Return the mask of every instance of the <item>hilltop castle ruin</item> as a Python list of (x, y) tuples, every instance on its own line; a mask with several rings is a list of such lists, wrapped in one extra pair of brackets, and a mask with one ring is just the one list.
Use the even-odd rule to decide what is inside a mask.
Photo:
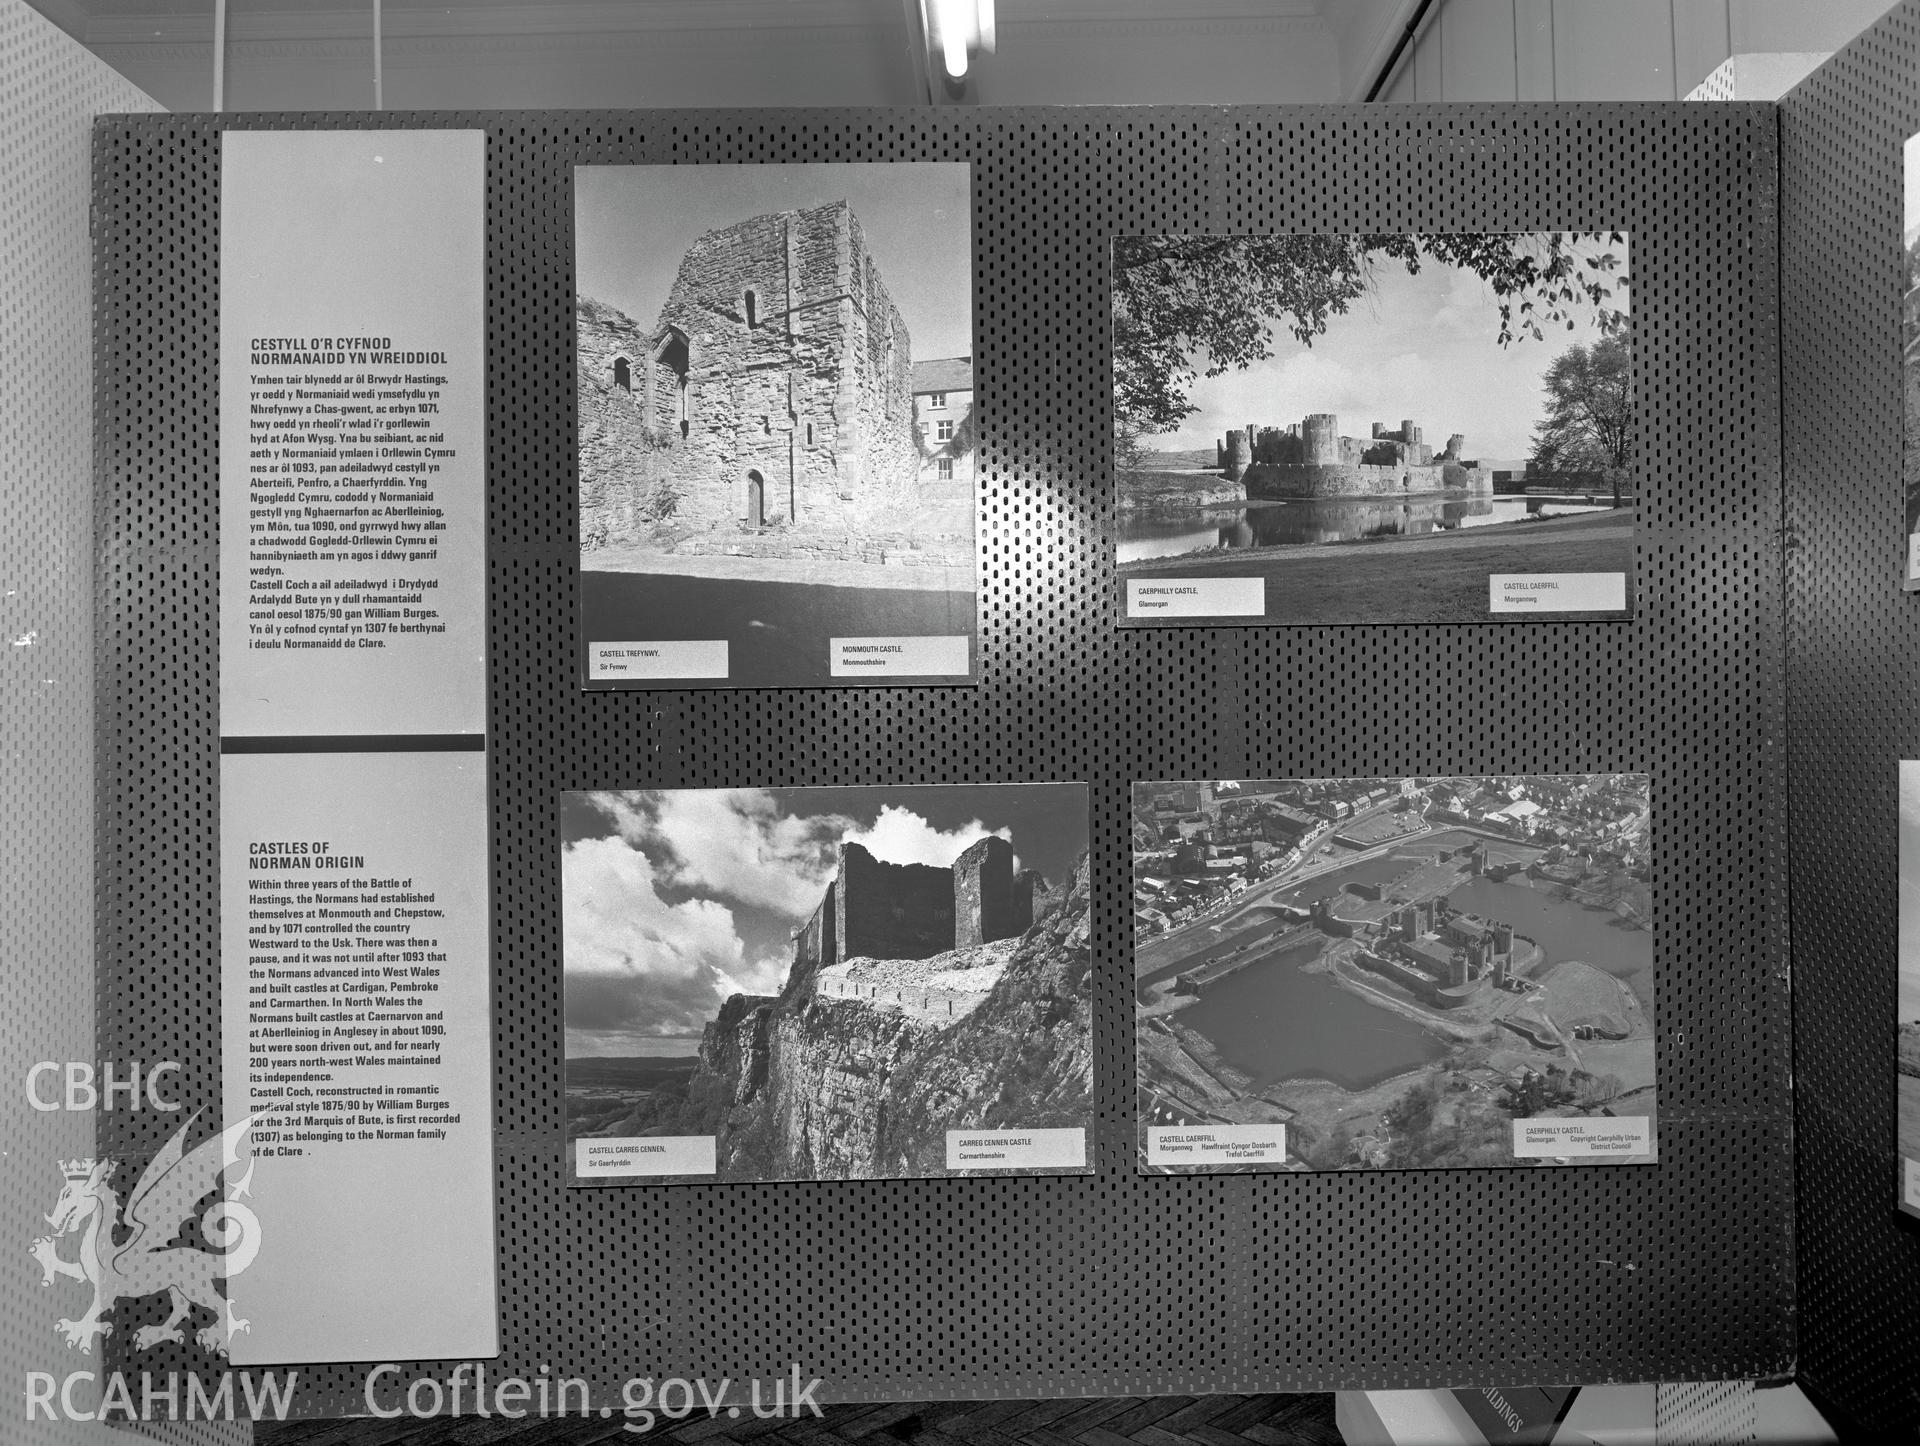
[(1319, 413), (1284, 428), (1253, 425), (1229, 432), (1216, 446), (1216, 463), (1228, 480), (1242, 483), (1249, 499), (1307, 499), (1447, 492), (1492, 493), (1492, 475), (1475, 462), (1463, 460), (1464, 435), (1452, 434), (1444, 450), (1436, 455), (1413, 420), (1404, 420), (1396, 431), (1374, 421), (1369, 438), (1341, 437), (1337, 414)]
[(840, 844), (834, 876), (815, 911), (796, 933), (788, 989), (792, 993), (820, 970), (859, 957), (893, 960), (916, 960), (1020, 935), (1032, 926), (1036, 894), (1044, 895), (1045, 881), (1032, 870), (1014, 874), (1012, 845), (992, 835), (961, 852), (951, 867), (884, 863), (856, 842)]

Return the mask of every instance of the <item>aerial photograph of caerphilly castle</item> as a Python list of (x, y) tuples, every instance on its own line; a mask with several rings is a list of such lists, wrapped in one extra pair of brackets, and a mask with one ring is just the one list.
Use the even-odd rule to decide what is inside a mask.
[[(1285, 1160), (1256, 1168), (1310, 1170), (1534, 1165), (1515, 1156), (1515, 1122), (1559, 1118), (1643, 1122), (1653, 1143), (1656, 1093), (1648, 776), (1603, 775), (1185, 781), (1134, 784), (1132, 813), (1138, 1121), (1144, 1162), (1149, 1128), (1285, 1124)], [(1652, 1160), (1653, 1151), (1605, 1157), (1613, 1164)]]
[(941, 164), (579, 167), (576, 181), (578, 492), (586, 635), (592, 640), (699, 637), (728, 640), (737, 685), (825, 682), (829, 637), (973, 634), (976, 580), (969, 169), (963, 164)]
[[(1493, 578), (1583, 576), (1606, 582), (1543, 611), (1565, 620), (1631, 616), (1637, 495), (1628, 237), (1549, 233), (1506, 235), (1177, 235), (1116, 237), (1112, 244), (1114, 459), (1122, 597), (1130, 580), (1262, 579), (1265, 615), (1235, 620), (1279, 624), (1486, 621)], [(1558, 588), (1527, 592), (1533, 603), (1554, 600)]]

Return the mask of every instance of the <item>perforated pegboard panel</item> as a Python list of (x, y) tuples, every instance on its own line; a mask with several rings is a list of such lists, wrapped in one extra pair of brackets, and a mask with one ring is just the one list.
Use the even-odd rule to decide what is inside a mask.
[(1906, 0), (1781, 100), (1783, 389), (1788, 537), (1791, 823), (1794, 848), (1795, 1011), (1803, 1379), (1827, 1406), (1878, 1432), (1920, 1423), (1920, 1231), (1895, 1217), (1900, 1177), (1895, 1138), (1898, 759), (1920, 756), (1920, 596), (1899, 591), (1905, 561), (1901, 361), (1903, 142), (1920, 129), (1920, 5)]
[[(551, 1363), (609, 1390), (630, 1373), (770, 1378), (797, 1360), (838, 1399), (1153, 1393), (1766, 1376), (1791, 1364), (1793, 1284), (1784, 842), (1773, 110), (1735, 104), (1328, 109), (305, 116), (109, 121), (98, 134), (101, 451), (101, 1033), (119, 1052), (185, 1051), (192, 1103), (215, 1106), (214, 453), (218, 136), (221, 126), (467, 125), (488, 129), (489, 535), (501, 1375)], [(1097, 1175), (1081, 1178), (567, 1190), (563, 1187), (557, 791), (585, 787), (970, 781), (1085, 778), (1094, 786)], [(571, 169), (578, 162), (969, 160), (973, 164), (984, 685), (974, 688), (585, 694), (577, 688)], [(1133, 1173), (1125, 787), (1134, 778), (1645, 771), (1654, 777), (1662, 1161), (1651, 1167), (1147, 1178)], [(1194, 230), (1464, 231), (1628, 229), (1640, 363), (1640, 616), (1630, 624), (1114, 631), (1104, 268), (1111, 233)], [(305, 1410), (358, 1408), (355, 1367), (303, 1370)], [(152, 1149), (159, 1129), (137, 1118), (109, 1125), (116, 1149)]]
[[(0, 626), (0, 926), (0, 1080), (0, 1221), (19, 1245), (19, 1262), (0, 1279), (0, 1375), (22, 1390), (31, 1371), (57, 1378), (74, 1369), (72, 1352), (53, 1328), (54, 1320), (84, 1310), (88, 1292), (75, 1282), (48, 1289), (24, 1247), (39, 1235), (64, 1183), (58, 1162), (93, 1152), (93, 1121), (85, 1113), (36, 1110), (27, 1099), (28, 1070), (39, 1061), (95, 1060), (91, 922), (93, 884), (91, 311), (88, 248), (90, 136), (95, 113), (155, 109), (150, 99), (21, 0), (0, 0), (0, 256), (7, 258), (0, 296)], [(36, 1446), (100, 1441), (106, 1431), (69, 1421), (25, 1423), (15, 1406), (0, 1435)], [(75, 1412), (91, 1411), (99, 1393), (77, 1382)], [(41, 1099), (58, 1098), (61, 1087), (41, 1076)]]

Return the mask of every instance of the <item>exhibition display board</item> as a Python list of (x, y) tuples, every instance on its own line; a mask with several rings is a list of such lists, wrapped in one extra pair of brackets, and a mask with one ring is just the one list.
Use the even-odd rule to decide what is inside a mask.
[(1920, 5), (1904, 0), (1781, 99), (1781, 302), (1793, 897), (1795, 1073), (1800, 1378), (1809, 1393), (1866, 1433), (1912, 1432), (1920, 1411), (1912, 1386), (1920, 1342), (1920, 1207), (1909, 1160), (1920, 1151), (1920, 1060), (1913, 1055), (1916, 973), (1911, 893), (1912, 759), (1920, 758), (1920, 698), (1910, 681), (1920, 661), (1920, 622), (1909, 564), (1920, 451), (1902, 404), (1918, 382), (1911, 351), (1916, 301), (1908, 256), (1917, 215), (1906, 154), (1920, 128)]
[[(178, 1094), (211, 1132), (223, 1119), (220, 840), (222, 496), (222, 138), (269, 132), (485, 132), (484, 357), (485, 432), (485, 754), (492, 1123), (498, 1338), (487, 1381), (583, 1382), (564, 1409), (619, 1410), (629, 1380), (823, 1381), (818, 1400), (1118, 1394), (1781, 1376), (1796, 1356), (1788, 984), (1775, 108), (1732, 105), (108, 117), (95, 136), (99, 1057), (180, 1061)], [(1434, 780), (1531, 782), (1500, 804), (1603, 810), (1623, 831), (1601, 873), (1650, 963), (1618, 1006), (1659, 1089), (1616, 1164), (1529, 1150), (1496, 1167), (1141, 1172), (1137, 1155), (1131, 788), (1144, 780), (1407, 780), (1436, 809), (1469, 802)], [(1624, 516), (1485, 519), (1552, 539), (1601, 534), (1609, 562), (1514, 566), (1517, 576), (1605, 570), (1618, 586), (1578, 622), (1497, 610), (1496, 570), (1475, 573), (1473, 621), (1445, 608), (1300, 627), (1120, 626), (1111, 273), (1115, 237), (1362, 236), (1396, 261), (1403, 241), (1567, 235), (1598, 274), (1631, 268), (1631, 305), (1579, 342), (1631, 341), (1629, 488), (1555, 480), (1556, 503)], [(965, 1167), (769, 1168), (729, 1180), (569, 1188), (571, 1049), (604, 991), (575, 987), (565, 840), (624, 839), (666, 917), (735, 926), (718, 1008), (780, 1016), (797, 981), (816, 1010), (873, 1008), (883, 978), (896, 1011), (989, 1007), (1027, 964), (1065, 972), (1073, 991), (1026, 999), (1056, 1053), (1088, 1026), (1090, 1099), (1039, 1125), (1085, 1128), (1085, 1160), (984, 1177)], [(675, 560), (637, 570), (706, 582), (715, 550), (783, 581), (814, 468), (807, 450), (858, 437), (876, 467), (893, 413), (862, 411), (874, 376), (936, 429), (964, 392), (970, 410), (907, 465), (927, 506), (900, 550), (946, 567), (970, 475), (977, 618), (851, 634), (879, 648), (931, 633), (969, 643), (909, 686), (680, 674), (637, 688), (592, 671), (595, 566), (612, 544)], [(884, 220), (807, 197), (716, 206), (707, 235), (791, 213), (766, 263), (798, 276), (815, 241), (847, 315), (859, 235), (872, 242), (850, 372), (801, 351), (826, 330), (788, 327), (778, 387), (703, 391), (702, 351), (775, 325), (761, 273), (725, 276), (685, 314), (663, 272), (628, 301), (582, 295), (581, 174), (594, 169), (875, 166), (966, 168), (971, 266), (966, 357), (910, 264), (883, 257)], [(658, 820), (705, 789), (753, 791), (763, 841), (816, 813), (757, 796), (840, 786), (966, 785), (961, 814), (917, 810), (945, 847), (919, 857), (956, 915), (974, 849), (1001, 830), (988, 785), (1086, 785), (1086, 862), (1009, 824), (1008, 879), (1038, 873), (1028, 939), (1056, 927), (1061, 959), (986, 957), (1009, 937), (980, 924), (936, 980), (879, 968), (936, 957), (900, 947), (814, 974), (798, 966), (831, 869), (810, 854), (748, 932), (745, 882), (712, 883)], [(476, 1378), (472, 1359), (383, 1357), (391, 1370), (324, 1352), (273, 1361), (298, 1416), (395, 1408), (409, 1382)], [(590, 435), (653, 457), (692, 445), (717, 396), (730, 411), (716, 511), (665, 467), (622, 495), (589, 489)], [(227, 1362), (194, 1341), (134, 1340), (168, 1313), (161, 1297), (128, 1300), (101, 1350), (116, 1369), (218, 1376)], [(1445, 491), (1474, 452), (1435, 403), (1355, 452), (1383, 447)], [(103, 1114), (100, 1154), (147, 1161), (180, 1126), (176, 1116)], [(870, 1056), (824, 1080), (811, 1117), (857, 1124)], [(1338, 414), (1340, 400), (1274, 395), (1242, 427)], [(727, 1073), (734, 1124), (755, 1130), (751, 1040)], [(1384, 547), (1456, 543), (1447, 500)], [(893, 339), (910, 335), (965, 368), (913, 377)], [(395, 815), (434, 811), (427, 768), (388, 789)], [(838, 846), (880, 824), (867, 803), (839, 807)], [(796, 920), (783, 980), (763, 970), (779, 920)], [(371, 1226), (347, 1246), (371, 1269), (394, 1244)], [(343, 315), (329, 334), (403, 338)], [(1053, 1078), (1014, 1050), (1005, 1079)], [(839, 549), (871, 552), (851, 511)], [(784, 607), (746, 622), (813, 627)], [(889, 296), (902, 326), (871, 327)], [(1407, 352), (1430, 344), (1409, 314)]]

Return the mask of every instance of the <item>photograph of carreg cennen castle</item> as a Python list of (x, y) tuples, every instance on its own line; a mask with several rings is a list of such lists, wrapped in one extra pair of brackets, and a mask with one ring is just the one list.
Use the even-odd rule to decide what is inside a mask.
[[(1514, 1121), (1551, 1115), (1644, 1118), (1653, 1141), (1656, 1095), (1647, 776), (1604, 775), (1192, 781), (1135, 784), (1132, 806), (1138, 1124), (1144, 1165), (1151, 1127), (1285, 1123), (1286, 1163), (1243, 1168), (1308, 1170), (1433, 1168), (1543, 1163), (1514, 1157)], [(1608, 1157), (1613, 1164), (1650, 1160), (1650, 1155)]]
[(970, 168), (964, 163), (583, 166), (575, 169), (579, 543), (588, 686), (685, 686), (671, 675), (640, 679), (596, 666), (595, 644), (699, 639), (726, 650), (725, 672), (700, 676), (711, 687), (914, 681), (913, 677), (834, 677), (829, 666), (833, 638), (945, 639), (932, 666), (948, 683), (977, 674), (974, 391)]
[(566, 793), (561, 796), (566, 1102), (570, 1184), (632, 1184), (636, 1176), (581, 1178), (573, 1163), (574, 1142), (711, 1137), (718, 1182), (948, 1176), (947, 1131), (1091, 1129), (1088, 791), (1082, 783)]
[(1494, 578), (1580, 575), (1582, 589), (1528, 590), (1531, 599), (1565, 596), (1561, 620), (1631, 616), (1637, 498), (1629, 238), (1621, 233), (1117, 236), (1112, 243), (1114, 461), (1123, 624), (1156, 621), (1127, 614), (1130, 580), (1262, 579), (1265, 615), (1230, 620), (1284, 624), (1487, 621)]

